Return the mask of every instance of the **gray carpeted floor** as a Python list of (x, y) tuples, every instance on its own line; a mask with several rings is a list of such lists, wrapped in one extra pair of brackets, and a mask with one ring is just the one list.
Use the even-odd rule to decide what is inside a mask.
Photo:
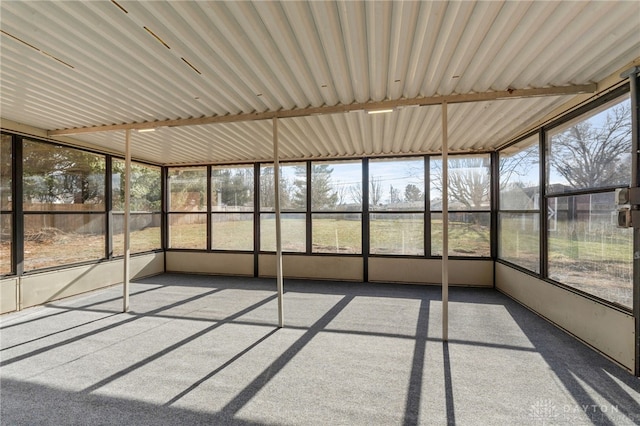
[(592, 424), (617, 425), (640, 423), (640, 380), (495, 290), (451, 287), (449, 343), (441, 342), (440, 289), (436, 287), (296, 281), (285, 281), (285, 329), (276, 329), (277, 311), (274, 280), (166, 274), (132, 283), (131, 312), (119, 314), (121, 286), (1, 317), (0, 421), (1, 425), (158, 425), (229, 424), (348, 425), (449, 424), (472, 425)]

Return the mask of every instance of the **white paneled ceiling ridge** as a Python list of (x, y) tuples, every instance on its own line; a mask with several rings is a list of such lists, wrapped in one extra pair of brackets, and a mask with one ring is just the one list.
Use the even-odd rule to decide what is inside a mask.
[[(335, 112), (379, 103), (405, 102), (505, 92), (580, 87), (598, 82), (640, 57), (640, 1), (451, 1), (87, 1), (83, 2), (1, 1), (0, 112), (3, 118), (47, 130), (168, 122), (181, 123), (189, 119), (246, 117), (269, 118), (270, 114), (292, 112), (300, 117), (282, 120), (283, 158), (311, 158), (437, 152), (440, 136), (438, 107), (400, 108), (390, 116), (374, 118), (356, 112), (304, 117), (305, 113)], [(133, 137), (135, 157), (161, 163), (191, 163), (258, 160), (269, 158), (270, 124), (263, 121), (168, 128)], [(556, 96), (459, 104), (450, 110), (450, 143), (454, 150), (467, 151), (492, 149), (570, 99), (573, 95)], [(120, 151), (123, 132), (76, 134), (77, 140)]]

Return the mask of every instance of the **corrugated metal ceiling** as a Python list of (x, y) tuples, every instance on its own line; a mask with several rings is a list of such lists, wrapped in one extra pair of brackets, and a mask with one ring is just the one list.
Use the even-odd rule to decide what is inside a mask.
[[(640, 51), (640, 1), (570, 2), (463, 2), (359, 1), (153, 2), (124, 1), (58, 2), (5, 2), (0, 3), (2, 35), (0, 76), (2, 117), (47, 130), (197, 117), (220, 116), (493, 91), (575, 85), (597, 82), (639, 57)], [(361, 112), (281, 119), (281, 154), (283, 159), (360, 156), (440, 151), (440, 107), (406, 107), (389, 114), (370, 116)], [(164, 164), (267, 160), (272, 157), (271, 124), (269, 120), (157, 129), (154, 133), (133, 133), (133, 157)], [(566, 96), (548, 97), (459, 104), (449, 106), (450, 146), (452, 151), (492, 150), (571, 98)], [(111, 150), (123, 151), (125, 137), (121, 131), (75, 135), (76, 139)]]

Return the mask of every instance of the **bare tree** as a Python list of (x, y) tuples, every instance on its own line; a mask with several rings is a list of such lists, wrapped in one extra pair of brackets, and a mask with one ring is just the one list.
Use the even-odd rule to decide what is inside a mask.
[(382, 193), (383, 188), (382, 185), (382, 179), (378, 177), (371, 176), (370, 181), (370, 186), (369, 199), (371, 205), (375, 206), (379, 204), (383, 194)]
[[(490, 191), (490, 183), (489, 156), (483, 156), (481, 157), (470, 157), (450, 158), (448, 164), (448, 178), (449, 184), (448, 188), (449, 200), (453, 202), (457, 202), (469, 209), (485, 208), (488, 206)], [(435, 163), (434, 172), (432, 176), (437, 188), (441, 189), (443, 186), (441, 167), (441, 161)]]
[(390, 204), (396, 204), (401, 202), (401, 196), (400, 191), (398, 188), (394, 188), (393, 185), (390, 185), (389, 200)]
[[(262, 168), (261, 167), (260, 178), (260, 203), (262, 207), (268, 207), (273, 208), (275, 204), (274, 166), (267, 166)], [(279, 179), (280, 199), (281, 208), (288, 208), (291, 204), (291, 186), (285, 177), (280, 173)]]
[[(383, 196), (382, 192), (383, 188), (381, 178), (372, 176), (369, 183), (370, 188), (369, 193), (369, 201), (371, 205), (375, 206), (379, 204), (382, 197)], [(357, 183), (349, 186), (348, 191), (352, 202), (357, 204), (362, 202), (363, 197), (361, 184)]]
[[(508, 186), (514, 186), (521, 187), (524, 182), (512, 182), (512, 177), (517, 176), (521, 178), (527, 176), (533, 167), (539, 165), (539, 152), (536, 145), (532, 146), (537, 149), (529, 149), (532, 147), (528, 147), (510, 155), (501, 155), (499, 162), (499, 173), (500, 189), (502, 190), (507, 189)], [(537, 180), (529, 183), (535, 186), (540, 185)]]
[(340, 206), (347, 204), (347, 197), (349, 190), (350, 189), (346, 186), (340, 181), (336, 181), (335, 188), (335, 192), (337, 199), (337, 205)]
[(631, 121), (630, 106), (628, 102), (623, 102), (608, 110), (604, 123), (600, 126), (595, 125), (594, 121), (581, 121), (551, 139), (551, 165), (568, 183), (572, 188), (590, 188), (623, 185), (628, 184), (630, 167), (631, 139)]
[(357, 184), (350, 185), (348, 188), (349, 195), (351, 199), (351, 201), (355, 204), (361, 204), (362, 202), (362, 187), (360, 183), (355, 183)]

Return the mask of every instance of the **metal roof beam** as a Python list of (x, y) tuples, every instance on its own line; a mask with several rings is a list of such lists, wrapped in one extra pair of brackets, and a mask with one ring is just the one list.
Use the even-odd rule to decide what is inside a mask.
[(349, 112), (363, 110), (391, 109), (402, 107), (436, 105), (446, 102), (450, 104), (489, 101), (501, 99), (523, 98), (545, 96), (554, 96), (573, 95), (597, 92), (597, 84), (591, 84), (541, 88), (515, 89), (478, 93), (458, 94), (443, 96), (421, 97), (409, 99), (388, 100), (375, 102), (357, 103), (346, 105), (325, 106), (279, 111), (269, 111), (258, 113), (251, 113), (228, 115), (153, 121), (154, 122), (127, 123), (77, 128), (59, 129), (48, 131), (48, 136), (54, 136), (126, 130), (138, 130), (165, 127), (174, 127), (263, 120), (270, 120), (274, 118), (288, 118)]

